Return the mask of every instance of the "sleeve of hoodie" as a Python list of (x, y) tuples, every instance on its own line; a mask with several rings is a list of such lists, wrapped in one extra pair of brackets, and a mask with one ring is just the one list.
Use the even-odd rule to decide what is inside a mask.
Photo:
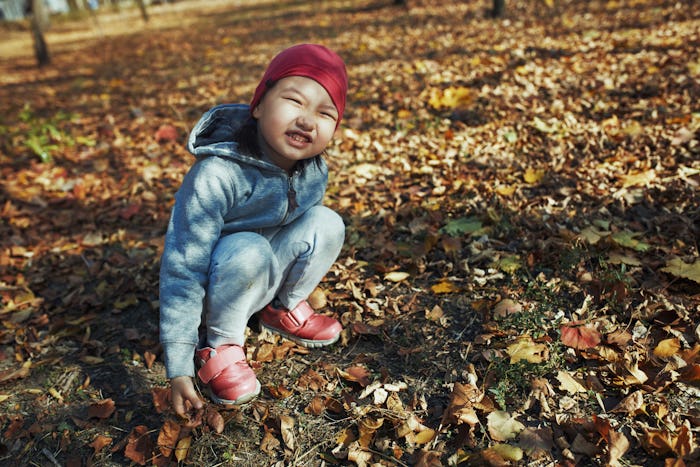
[(224, 167), (225, 161), (217, 157), (208, 157), (197, 161), (185, 176), (182, 184), (175, 197), (175, 202), (166, 234), (160, 272), (160, 340), (164, 348), (167, 377), (194, 376), (194, 352), (199, 339), (198, 330), (201, 320), (211, 254), (221, 234), (224, 216), (235, 202), (233, 176), (229, 167)]

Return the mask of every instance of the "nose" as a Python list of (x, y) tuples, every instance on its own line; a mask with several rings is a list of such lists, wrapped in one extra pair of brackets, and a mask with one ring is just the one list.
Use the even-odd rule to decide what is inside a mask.
[(314, 121), (313, 117), (306, 112), (302, 112), (297, 118), (297, 124), (301, 129), (309, 131), (314, 128)]

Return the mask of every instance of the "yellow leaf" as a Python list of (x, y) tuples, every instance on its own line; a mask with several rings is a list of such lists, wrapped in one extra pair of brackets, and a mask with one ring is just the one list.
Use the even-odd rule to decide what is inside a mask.
[(516, 190), (516, 186), (514, 185), (498, 185), (495, 190), (499, 195), (503, 196), (508, 197), (512, 196), (515, 192)]
[(534, 341), (528, 336), (517, 338), (516, 342), (507, 347), (506, 352), (510, 357), (510, 363), (512, 364), (522, 360), (532, 363), (540, 363), (548, 359), (548, 347), (544, 344), (532, 342)]
[(11, 395), (7, 394), (0, 394), (0, 403), (3, 402), (11, 397)]
[(495, 452), (498, 456), (507, 461), (514, 462), (518, 462), (522, 460), (523, 456), (523, 450), (519, 447), (506, 444), (502, 443), (498, 443), (487, 449), (490, 451)]
[(648, 184), (656, 178), (656, 173), (654, 169), (649, 170), (625, 175), (621, 177), (623, 184), (623, 188), (626, 188), (634, 186), (648, 186)]
[(435, 436), (435, 430), (428, 428), (415, 434), (414, 441), (418, 444), (425, 444), (431, 441)]
[(175, 449), (175, 457), (178, 462), (181, 462), (185, 460), (188, 454), (189, 449), (191, 444), (192, 438), (190, 435), (179, 440)]
[(700, 259), (691, 264), (685, 263), (681, 258), (674, 258), (667, 262), (665, 267), (660, 270), (678, 277), (689, 279), (700, 284)]
[(465, 87), (449, 87), (443, 90), (432, 89), (430, 93), (429, 104), (433, 109), (453, 109), (459, 107), (465, 107), (472, 101), (472, 97), (470, 89)]
[(667, 358), (677, 354), (681, 347), (680, 341), (676, 338), (671, 338), (660, 341), (659, 343), (653, 351), (653, 353), (656, 357), (663, 358)]
[(523, 177), (525, 182), (529, 184), (533, 184), (538, 183), (544, 178), (545, 174), (545, 170), (531, 168), (527, 168)]
[(460, 288), (452, 282), (447, 279), (444, 279), (431, 287), (432, 292), (436, 294), (443, 294), (459, 292)]

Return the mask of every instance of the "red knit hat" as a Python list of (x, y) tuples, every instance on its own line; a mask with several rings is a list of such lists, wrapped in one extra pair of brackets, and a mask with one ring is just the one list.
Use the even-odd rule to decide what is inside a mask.
[(291, 76), (301, 76), (310, 78), (318, 82), (329, 94), (339, 114), (338, 126), (343, 115), (345, 105), (348, 80), (346, 69), (343, 61), (336, 53), (321, 45), (311, 44), (299, 44), (286, 49), (281, 52), (273, 58), (256, 89), (250, 105), (251, 114), (266, 92), (280, 79)]

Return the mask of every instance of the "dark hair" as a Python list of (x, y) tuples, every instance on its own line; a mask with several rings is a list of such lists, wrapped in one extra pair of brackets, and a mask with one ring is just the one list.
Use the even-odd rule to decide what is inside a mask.
[(252, 117), (249, 117), (244, 124), (240, 127), (235, 136), (235, 140), (238, 144), (238, 149), (241, 154), (257, 158), (261, 158), (261, 150), (258, 143), (257, 120)]

